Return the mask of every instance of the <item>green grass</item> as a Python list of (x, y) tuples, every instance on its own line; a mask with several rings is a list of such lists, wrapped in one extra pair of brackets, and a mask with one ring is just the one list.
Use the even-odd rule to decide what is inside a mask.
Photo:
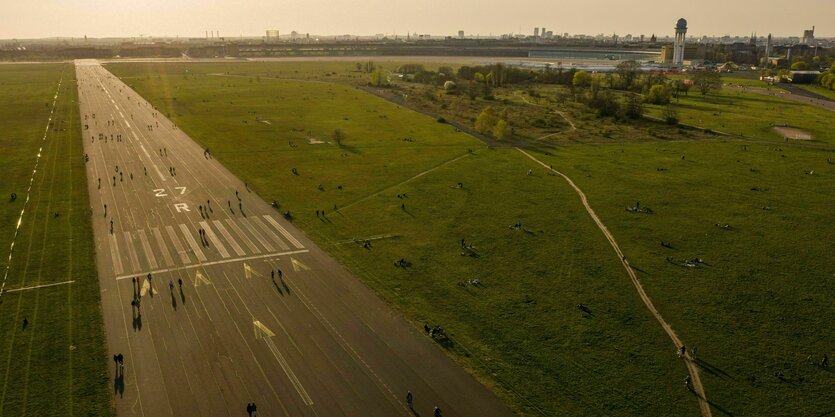
[[(785, 124), (811, 132), (815, 140), (830, 145), (835, 144), (835, 129), (833, 129), (833, 113), (828, 110), (809, 105), (764, 95), (727, 89), (704, 96), (692, 88), (688, 96), (683, 96), (679, 102), (674, 99), (673, 107), (679, 112), (679, 120), (683, 123), (757, 139), (782, 141), (783, 136), (772, 130), (772, 126)], [(661, 117), (663, 113), (663, 107), (651, 105), (647, 107), (649, 115)]]
[(803, 89), (820, 95), (828, 98), (831, 100), (835, 100), (835, 90), (831, 90), (823, 87), (819, 85), (811, 85), (797, 84), (796, 86)]
[[(682, 143), (557, 148), (542, 157), (575, 180), (615, 237), (664, 316), (688, 345), (698, 346), (699, 355), (708, 365), (701, 371), (708, 398), (734, 415), (824, 415), (832, 410), (833, 374), (816, 366), (824, 353), (832, 357), (835, 340), (831, 324), (835, 321), (832, 255), (832, 237), (835, 233), (835, 213), (832, 209), (832, 185), (835, 181), (835, 167), (826, 160), (835, 157), (835, 151), (797, 146), (739, 142), (711, 143)], [(653, 208), (654, 215), (637, 215), (623, 209), (636, 203)], [(679, 265), (681, 259), (703, 258), (704, 266), (690, 268)], [(731, 225), (730, 231), (716, 227), (717, 223)], [(673, 250), (661, 246), (660, 241), (671, 242)], [(784, 372), (784, 382), (774, 376), (776, 371)]]
[[(15, 246), (6, 290), (76, 280), (73, 284), (14, 292), (4, 292), (0, 303), (0, 415), (19, 416), (61, 415), (65, 416), (112, 415), (112, 408), (108, 389), (107, 360), (100, 308), (98, 286), (83, 164), (74, 70), (73, 65), (0, 65), (0, 125), (2, 129), (0, 136), (3, 202), (0, 206), (0, 228), (4, 265), (40, 147), (44, 146)], [(45, 141), (42, 141), (56, 90), (58, 95), (55, 111)], [(9, 203), (7, 199), (10, 192), (18, 193), (17, 202)], [(26, 329), (21, 326), (24, 316), (30, 322)], [(58, 82), (62, 77), (63, 81), (58, 92)]]
[[(264, 197), (280, 201), (307, 233), (419, 327), (424, 322), (443, 325), (454, 337), (447, 351), (525, 415), (697, 415), (696, 400), (682, 388), (686, 369), (675, 357), (675, 349), (641, 303), (612, 250), (568, 186), (513, 149), (489, 149), (445, 125), (343, 85), (322, 83), (315, 66), (292, 64), (109, 65), (111, 71), (132, 81), (134, 87)], [(832, 164), (832, 119), (813, 108), (762, 96), (729, 92), (701, 97), (692, 93), (681, 102), (682, 116), (693, 118), (722, 111), (708, 128), (726, 124), (764, 141), (692, 141), (703, 136), (662, 126), (611, 124), (619, 144), (555, 146), (540, 148), (538, 156), (573, 178), (624, 250), (659, 310), (688, 345), (696, 345), (704, 362), (702, 377), (716, 415), (821, 415), (831, 410), (832, 374), (811, 365), (833, 346), (831, 239), (835, 220), (831, 206)], [(785, 115), (791, 124), (811, 130), (823, 144), (783, 144), (769, 131), (770, 115)], [(289, 74), (306, 82), (202, 75), (227, 71)], [(598, 121), (582, 119), (576, 139), (562, 143), (603, 140)], [(348, 134), (344, 144), (308, 144), (307, 135), (323, 139), (337, 126)], [(654, 215), (636, 215), (623, 210), (637, 201), (656, 210)], [(707, 263), (695, 269), (666, 262), (668, 256), (676, 262), (699, 257)], [(350, 240), (385, 235), (367, 250)], [(461, 238), (473, 245), (478, 256), (461, 256)], [(595, 316), (584, 319), (575, 306), (589, 304)], [(403, 257), (415, 264), (409, 269), (395, 268), (391, 263)], [(484, 288), (456, 285), (473, 277), (482, 280)], [(329, 221), (317, 218), (314, 210), (327, 209)], [(674, 250), (660, 247), (661, 240), (672, 242)], [(527, 231), (507, 229), (519, 221)], [(773, 376), (774, 371), (783, 371), (785, 383)], [(647, 143), (660, 131), (664, 140)], [(731, 231), (714, 226), (729, 223)]]

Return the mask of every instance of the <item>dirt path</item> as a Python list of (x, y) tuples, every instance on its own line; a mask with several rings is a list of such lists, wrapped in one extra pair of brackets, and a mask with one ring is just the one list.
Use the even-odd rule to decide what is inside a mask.
[(769, 90), (754, 87), (736, 86), (728, 86), (730, 90), (752, 93), (769, 96), (805, 104), (811, 105), (831, 111), (835, 111), (835, 102), (827, 98), (792, 86), (788, 87), (781, 83), (781, 87), (789, 89), (788, 91), (775, 89)]
[[(578, 194), (586, 210), (614, 249), (644, 304), (661, 325), (674, 344), (676, 349), (684, 344), (671, 327), (664, 319), (655, 307), (651, 299), (644, 290), (640, 281), (626, 259), (614, 238), (590, 206), (584, 193), (568, 176), (552, 168), (520, 148), (515, 148), (520, 152), (547, 169), (561, 176)], [(692, 381), (693, 390), (699, 400), (700, 411), (703, 417), (712, 417), (712, 413), (701, 382), (697, 367), (689, 353), (686, 353), (685, 362)]]
[(433, 167), (423, 171), (405, 180), (390, 186), (354, 201), (340, 208), (340, 210), (346, 210), (355, 205), (368, 199), (412, 181), (431, 172), (455, 162), (470, 155), (472, 153), (468, 152), (441, 163)]

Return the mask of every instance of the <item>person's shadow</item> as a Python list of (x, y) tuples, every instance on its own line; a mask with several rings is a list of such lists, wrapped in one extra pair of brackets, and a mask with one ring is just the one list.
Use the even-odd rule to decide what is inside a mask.
[(182, 286), (179, 287), (181, 302), (184, 306), (186, 302), (186, 298), (183, 291)]
[(125, 390), (124, 381), (124, 374), (119, 371), (119, 366), (117, 363), (116, 368), (116, 375), (114, 379), (114, 394), (118, 394), (120, 398), (123, 398), (124, 388)]

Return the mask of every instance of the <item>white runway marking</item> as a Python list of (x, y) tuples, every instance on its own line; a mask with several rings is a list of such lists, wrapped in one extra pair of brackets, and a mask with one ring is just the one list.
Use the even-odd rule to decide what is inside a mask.
[(244, 243), (252, 252), (256, 254), (260, 254), (261, 250), (249, 239), (235, 222), (234, 219), (226, 219), (227, 224), (229, 225), (231, 229), (237, 233), (240, 238)]
[(139, 260), (134, 249), (133, 242), (130, 232), (125, 231), (124, 234), (126, 242), (126, 246), (128, 250), (129, 256), (130, 261), (134, 271), (140, 270)]
[(138, 235), (149, 263), (152, 269), (156, 269), (158, 266), (153, 252), (147, 238), (146, 234), (144, 230), (138, 230), (136, 235)]
[(278, 243), (279, 247), (284, 250), (289, 250), (289, 246), (267, 227), (265, 223), (261, 219), (257, 217), (250, 218), (254, 224), (258, 225), (263, 232), (270, 238), (274, 241)]
[(154, 227), (152, 230), (160, 250), (166, 263), (166, 266), (172, 267), (174, 264), (173, 260), (171, 257), (162, 235), (158, 228)]
[(225, 228), (222, 223), (218, 220), (214, 220), (212, 222), (232, 247), (235, 252), (238, 256), (245, 256), (246, 254), (239, 245), (233, 238), (229, 232)]
[[(192, 265), (174, 268), (167, 268), (150, 271), (144, 271), (140, 274), (145, 274), (149, 273), (156, 274), (198, 268), (244, 261), (250, 260), (286, 256), (310, 252), (306, 249), (302, 249), (293, 251), (255, 255), (247, 257), (230, 259), (208, 262), (197, 265)], [(121, 280), (130, 278), (136, 275), (122, 275), (116, 277), (116, 280)]]
[(187, 254), (187, 251), (183, 247), (176, 234), (172, 226), (165, 226), (168, 234), (178, 253), (183, 264), (189, 264), (191, 263), (190, 259)]
[(275, 334), (259, 321), (257, 320), (253, 322), (256, 339), (260, 339), (264, 340), (267, 346), (284, 371), (286, 375), (306, 405), (311, 406), (313, 405), (313, 401), (306, 391), (288, 363), (277, 347), (271, 339)]
[(14, 289), (10, 289), (5, 291), (7, 293), (11, 293), (41, 288), (56, 286), (70, 284), (75, 282), (75, 280), (71, 280), (69, 281), (62, 282), (56, 283), (46, 284), (28, 287)]
[(271, 215), (267, 215), (262, 216), (271, 224), (291, 243), (297, 248), (303, 248), (303, 245), (275, 220)]
[(240, 218), (242, 219), (238, 219), (251, 234), (265, 247), (268, 252), (273, 252), (275, 250), (272, 245), (267, 242), (255, 229), (249, 222), (249, 220), (245, 218)]
[(119, 252), (117, 241), (115, 234), (110, 234), (110, 248), (111, 256), (114, 268), (114, 272), (117, 274), (121, 274), (123, 271), (123, 267), (121, 262), (121, 258)]
[(229, 258), (230, 255), (220, 240), (215, 234), (213, 230), (212, 230), (207, 222), (204, 221), (199, 223), (212, 243), (218, 250), (223, 258)]
[(185, 224), (178, 224), (187, 242), (196, 256), (200, 262), (205, 262), (207, 259), (200, 248), (197, 244), (193, 236), (191, 235), (189, 230)]

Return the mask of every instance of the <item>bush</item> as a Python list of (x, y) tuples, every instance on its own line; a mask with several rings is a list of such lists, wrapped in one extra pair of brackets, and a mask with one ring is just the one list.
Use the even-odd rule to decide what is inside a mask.
[(665, 105), (669, 103), (671, 94), (669, 89), (666, 85), (662, 84), (658, 84), (651, 87), (647, 95), (647, 102), (651, 104), (661, 105)]
[(446, 123), (446, 121), (444, 117), (438, 117), (437, 120), (438, 123), (442, 123), (442, 124)]

